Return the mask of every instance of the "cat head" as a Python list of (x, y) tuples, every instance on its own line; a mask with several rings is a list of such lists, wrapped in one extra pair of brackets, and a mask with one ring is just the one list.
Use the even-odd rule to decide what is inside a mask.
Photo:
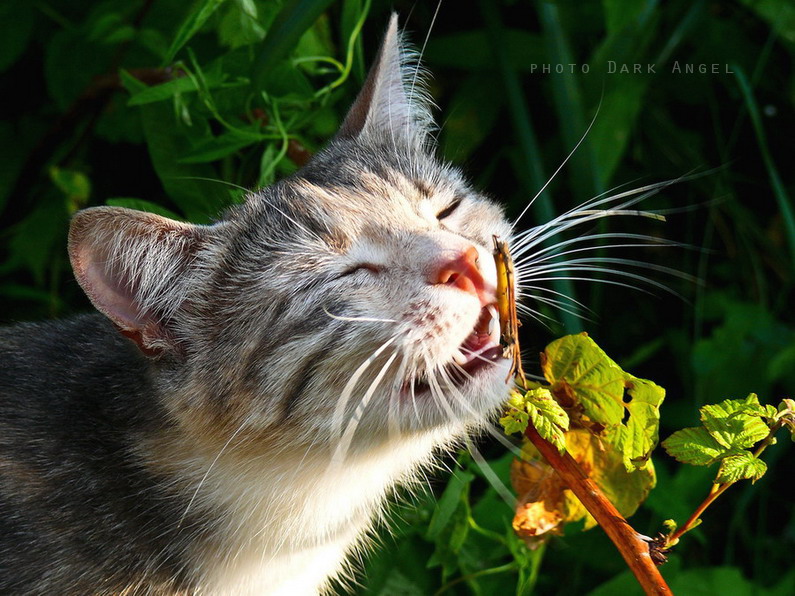
[(355, 445), (394, 435), (438, 429), (455, 433), (484, 420), (506, 396), (508, 364), (499, 346), (499, 324), (494, 307), (496, 276), (492, 255), (492, 235), (507, 237), (511, 231), (499, 208), (470, 187), (458, 170), (434, 157), (431, 117), (417, 68), (403, 47), (394, 15), (373, 68), (336, 136), (297, 173), (253, 194), (211, 226), (192, 225), (122, 208), (96, 207), (76, 214), (70, 231), (69, 251), (76, 278), (96, 307), (147, 356), (171, 392), (172, 410), (183, 418), (200, 417), (214, 425), (276, 436), (273, 430), (321, 443), (334, 437)]

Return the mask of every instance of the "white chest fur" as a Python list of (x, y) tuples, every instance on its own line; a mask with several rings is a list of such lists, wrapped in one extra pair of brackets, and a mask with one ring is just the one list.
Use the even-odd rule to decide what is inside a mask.
[(268, 461), (252, 462), (244, 469), (230, 468), (231, 461), (218, 460), (204, 480), (197, 501), (224, 514), (222, 528), (212, 545), (198, 544), (193, 557), (202, 595), (309, 595), (321, 593), (331, 577), (344, 578), (349, 571), (346, 556), (366, 544), (367, 532), (381, 515), (385, 497), (396, 484), (411, 481), (418, 468), (429, 461), (440, 436), (450, 437), (449, 433), (435, 432), (396, 441), (368, 450), (366, 456), (351, 455), (342, 466), (330, 467), (327, 460), (296, 454), (283, 454)]

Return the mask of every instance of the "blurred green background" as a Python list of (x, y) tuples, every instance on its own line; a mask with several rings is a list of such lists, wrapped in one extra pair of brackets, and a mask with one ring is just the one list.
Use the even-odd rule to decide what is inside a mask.
[[(90, 308), (71, 274), (65, 249), (69, 216), (80, 207), (107, 204), (150, 210), (204, 223), (251, 189), (293, 172), (333, 134), (362, 81), (391, 11), (397, 9), (414, 45), (421, 47), (435, 101), (440, 153), (464, 168), (477, 187), (498, 199), (515, 218), (575, 146), (596, 114), (591, 132), (518, 227), (530, 227), (619, 185), (624, 189), (698, 173), (645, 200), (640, 207), (666, 214), (667, 222), (614, 217), (589, 231), (644, 234), (688, 245), (603, 252), (672, 268), (698, 279), (690, 280), (651, 270), (637, 272), (672, 289), (670, 293), (645, 284), (646, 293), (610, 284), (574, 282), (566, 290), (592, 310), (581, 320), (565, 315), (546, 327), (527, 321), (522, 331), (526, 370), (537, 373), (538, 351), (566, 331), (586, 330), (625, 369), (666, 387), (661, 436), (697, 422), (697, 406), (753, 392), (774, 405), (795, 388), (795, 317), (793, 313), (795, 222), (793, 211), (795, 2), (782, 0), (532, 2), (515, 0), (443, 3), (431, 31), (437, 3), (371, 0), (201, 0), (5, 1), (0, 7), (0, 291), (3, 322), (61, 317)], [(511, 511), (469, 455), (445, 461), (456, 474), (437, 473), (422, 492), (394, 510), (392, 532), (383, 532), (357, 579), (360, 594), (637, 594), (620, 558), (598, 529), (554, 539), (544, 548), (530, 552), (510, 532)], [(704, 525), (686, 537), (663, 570), (677, 594), (795, 594), (792, 446), (784, 439), (765, 453), (770, 472), (758, 483), (733, 487), (706, 515)], [(632, 521), (637, 530), (653, 536), (667, 517), (683, 520), (705, 495), (714, 470), (683, 467), (657, 452), (658, 486)], [(504, 448), (485, 439), (478, 447), (506, 483), (508, 457)], [(527, 303), (557, 318), (548, 305)]]

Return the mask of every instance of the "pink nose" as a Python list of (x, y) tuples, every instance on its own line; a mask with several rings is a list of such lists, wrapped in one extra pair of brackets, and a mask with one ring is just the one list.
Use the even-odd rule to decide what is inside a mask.
[(482, 305), (490, 303), (493, 299), (479, 270), (478, 261), (479, 253), (473, 245), (466, 249), (451, 259), (444, 259), (433, 267), (430, 272), (429, 282), (433, 284), (442, 284), (452, 286), (474, 295), (479, 299)]

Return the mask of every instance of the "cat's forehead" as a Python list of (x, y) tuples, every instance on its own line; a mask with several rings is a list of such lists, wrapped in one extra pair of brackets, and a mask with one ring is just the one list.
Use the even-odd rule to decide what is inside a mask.
[(411, 176), (395, 170), (381, 170), (377, 172), (364, 170), (356, 173), (355, 178), (348, 178), (347, 183), (320, 184), (315, 181), (300, 179), (294, 181), (301, 196), (318, 211), (326, 213), (330, 221), (351, 231), (361, 232), (365, 230), (381, 227), (395, 228), (404, 225), (410, 227), (423, 227), (434, 221), (438, 206), (455, 200), (456, 196), (467, 190), (449, 181)]
[(300, 250), (319, 241), (334, 252), (346, 252), (360, 241), (391, 245), (397, 240), (439, 229), (439, 214), (452, 208), (460, 214), (453, 219), (455, 232), (483, 245), (489, 244), (492, 234), (505, 234), (502, 210), (470, 187), (461, 173), (454, 167), (424, 152), (401, 152), (392, 147), (364, 147), (358, 144), (333, 143), (296, 174), (252, 196), (244, 208), (243, 228), (248, 239), (254, 234), (262, 246), (293, 246)]

